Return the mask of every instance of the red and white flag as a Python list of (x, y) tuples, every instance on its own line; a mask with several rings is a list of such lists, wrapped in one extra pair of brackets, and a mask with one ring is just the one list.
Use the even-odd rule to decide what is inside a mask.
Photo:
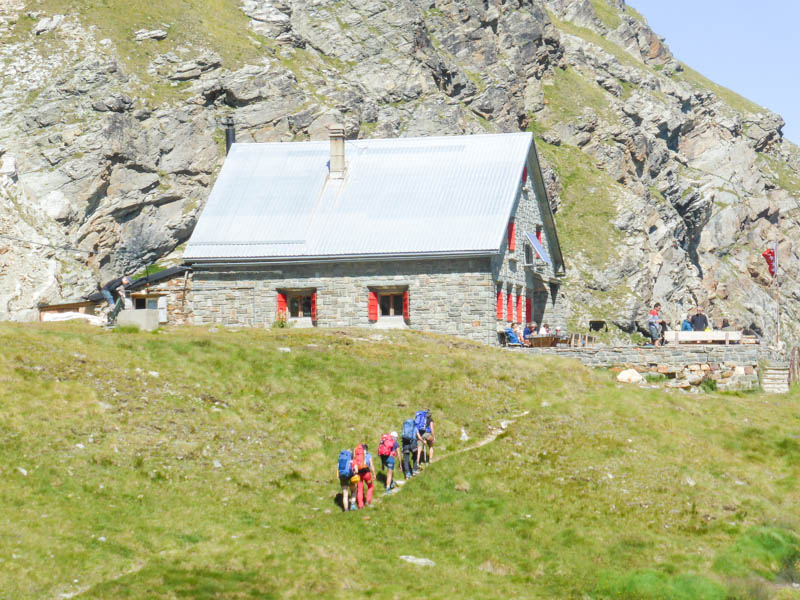
[(776, 276), (778, 264), (777, 247), (777, 241), (773, 245), (763, 252), (762, 255), (767, 263), (770, 274), (773, 278)]

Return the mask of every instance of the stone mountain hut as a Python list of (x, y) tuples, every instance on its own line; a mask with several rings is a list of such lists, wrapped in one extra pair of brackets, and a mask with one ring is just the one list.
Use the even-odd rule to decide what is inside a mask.
[(390, 328), (407, 328), (450, 334), (497, 345), (497, 329), (510, 321), (546, 321), (563, 326), (559, 288), (565, 265), (531, 133), (345, 141), (343, 128), (334, 125), (329, 142), (233, 143), (185, 251), (184, 263), (192, 268), (191, 319), (194, 323), (268, 327), (283, 317), (296, 326)]

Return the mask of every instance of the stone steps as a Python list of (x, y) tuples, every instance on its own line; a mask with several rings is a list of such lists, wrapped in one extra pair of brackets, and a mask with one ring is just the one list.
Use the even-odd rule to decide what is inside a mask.
[(772, 393), (789, 393), (789, 371), (788, 366), (776, 365), (765, 368), (761, 378), (761, 385), (765, 392)]

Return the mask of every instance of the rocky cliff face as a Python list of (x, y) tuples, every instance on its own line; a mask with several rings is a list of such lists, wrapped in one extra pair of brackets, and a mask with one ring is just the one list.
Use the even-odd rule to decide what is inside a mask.
[(36, 303), (77, 296), (92, 290), (99, 281), (166, 257), (179, 257), (223, 158), (221, 118), (233, 115), (239, 141), (283, 141), (325, 137), (328, 123), (344, 122), (349, 137), (380, 137), (534, 130), (544, 163), (569, 271), (565, 291), (576, 327), (590, 318), (608, 319), (633, 332), (652, 301), (661, 301), (670, 319), (700, 302), (713, 317), (773, 335), (777, 306), (761, 253), (772, 240), (780, 240), (783, 329), (797, 340), (800, 292), (795, 280), (800, 263), (794, 251), (800, 187), (800, 151), (781, 137), (782, 118), (718, 86), (674, 60), (663, 40), (621, 0), (245, 0), (205, 20), (161, 6), (146, 20), (135, 9), (142, 1), (105, 3), (106, 14), (73, 0), (0, 1), (0, 162), (0, 317), (29, 318)]

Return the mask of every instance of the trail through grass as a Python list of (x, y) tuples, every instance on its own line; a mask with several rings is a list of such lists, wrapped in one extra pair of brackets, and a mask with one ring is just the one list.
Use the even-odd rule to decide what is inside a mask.
[[(151, 333), (108, 333), (77, 325), (5, 325), (0, 326), (0, 507), (0, 586), (3, 598), (56, 598), (65, 593), (81, 598), (351, 598), (354, 594), (399, 597), (411, 580), (419, 597), (524, 598), (707, 598), (787, 595), (796, 576), (800, 453), (798, 397), (698, 395), (620, 387), (607, 373), (590, 371), (577, 364), (489, 348), (441, 336), (349, 330), (212, 331), (187, 328)], [(371, 511), (340, 513), (334, 501), (339, 488), (333, 475), (339, 450), (365, 440), (373, 445), (421, 406), (435, 411), (438, 460)], [(437, 564), (429, 570), (400, 561), (400, 554), (429, 558)], [(460, 441), (462, 427), (472, 440)]]

